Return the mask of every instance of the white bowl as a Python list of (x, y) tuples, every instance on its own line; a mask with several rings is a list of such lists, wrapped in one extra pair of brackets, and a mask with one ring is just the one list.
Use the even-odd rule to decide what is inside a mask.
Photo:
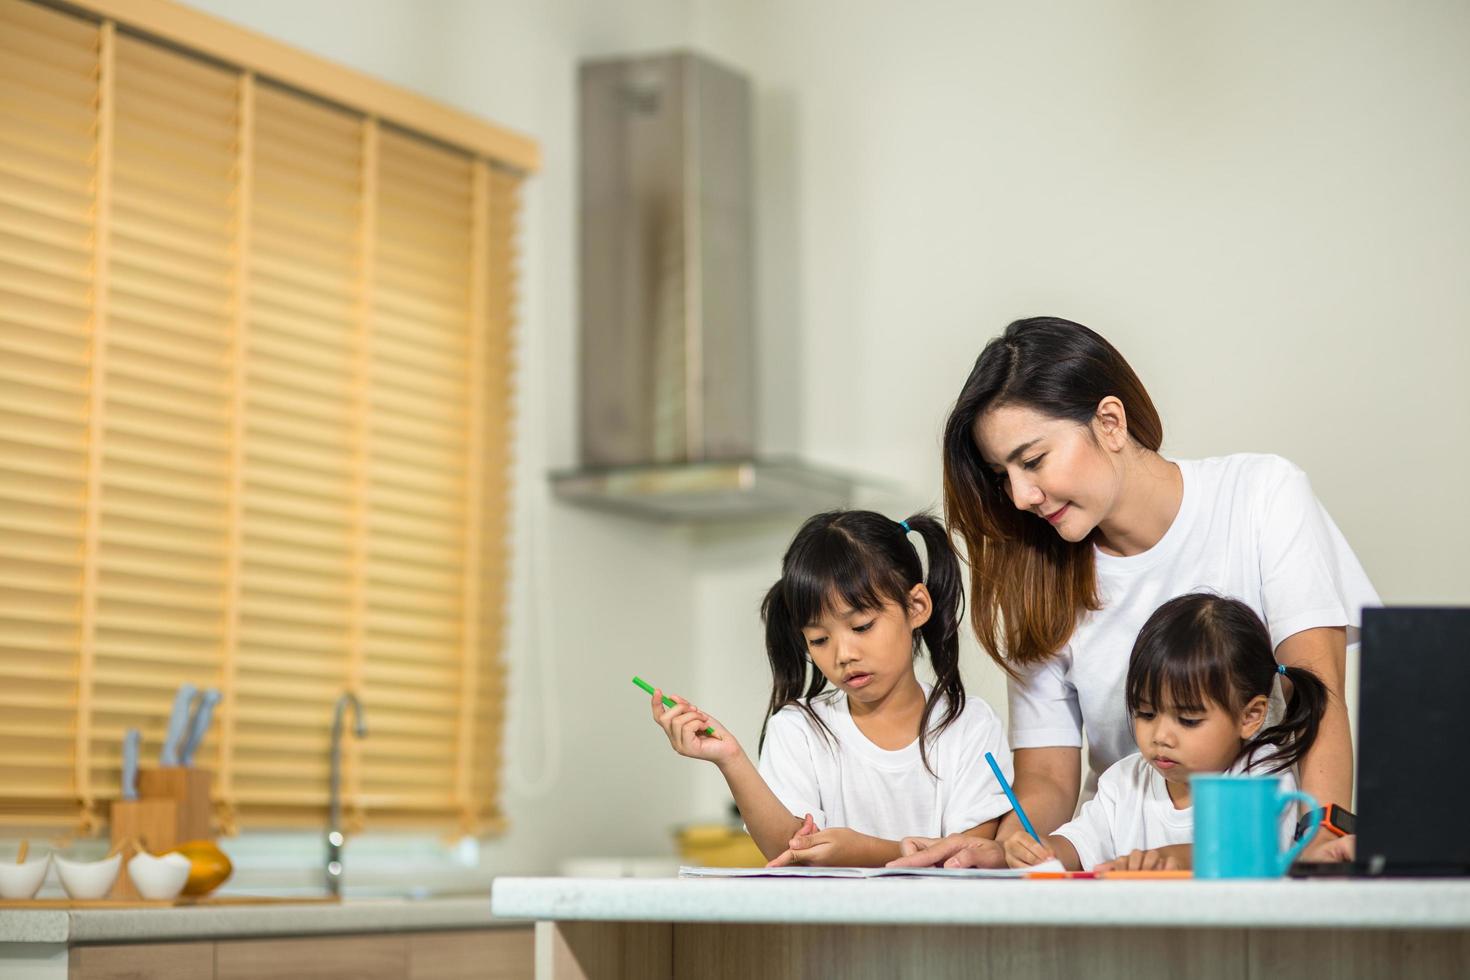
[(105, 897), (115, 882), (121, 865), (122, 855), (116, 854), (100, 861), (84, 862), (72, 861), (59, 856), (54, 857), (63, 888), (71, 899), (82, 900), (99, 899)]
[(20, 864), (0, 863), (0, 899), (15, 900), (29, 900), (39, 891), (50, 865), (51, 856), (49, 853), (42, 858), (30, 860)]
[(191, 861), (180, 853), (173, 852), (157, 857), (141, 851), (131, 858), (127, 865), (127, 872), (142, 897), (151, 900), (171, 900), (179, 894), (187, 881), (191, 867)]

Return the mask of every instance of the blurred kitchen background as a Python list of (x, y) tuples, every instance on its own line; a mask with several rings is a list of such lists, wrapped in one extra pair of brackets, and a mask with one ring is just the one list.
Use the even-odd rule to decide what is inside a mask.
[[(540, 144), (542, 166), (523, 187), (503, 791), (504, 833), (477, 841), (369, 830), (348, 845), (348, 889), (376, 887), (403, 870), (428, 885), (569, 868), (635, 873), (672, 866), (676, 828), (724, 821), (729, 798), (715, 769), (674, 756), (629, 678), (635, 673), (697, 701), (732, 728), (753, 755), (768, 686), (757, 606), (802, 515), (653, 521), (557, 499), (549, 475), (579, 469), (579, 170), (606, 148), (579, 144), (578, 66), (601, 59), (692, 50), (750, 81), (754, 442), (761, 453), (857, 475), (852, 502), (899, 516), (940, 503), (939, 434), (946, 411), (984, 342), (1020, 315), (1062, 315), (1095, 327), (1129, 357), (1163, 413), (1166, 455), (1197, 457), (1245, 451), (1280, 453), (1301, 465), (1388, 603), (1470, 603), (1470, 512), (1459, 502), (1470, 476), (1470, 67), (1470, 7), (1460, 2), (1025, 3), (843, 0), (192, 0), (188, 5), (525, 134)], [(321, 834), (248, 831), (225, 845), (240, 867), (238, 884), (314, 884)], [(967, 640), (966, 683), (1004, 714), (1001, 674)]]

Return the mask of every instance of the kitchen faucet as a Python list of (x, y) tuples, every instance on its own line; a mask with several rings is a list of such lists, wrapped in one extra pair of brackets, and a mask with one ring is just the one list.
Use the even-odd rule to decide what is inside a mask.
[(325, 874), (326, 885), (329, 893), (334, 896), (340, 895), (342, 870), (341, 849), (345, 841), (341, 828), (340, 782), (341, 778), (341, 747), (344, 711), (349, 704), (353, 707), (355, 722), (354, 734), (361, 740), (366, 734), (362, 705), (356, 695), (345, 691), (336, 702), (331, 735), (329, 814)]

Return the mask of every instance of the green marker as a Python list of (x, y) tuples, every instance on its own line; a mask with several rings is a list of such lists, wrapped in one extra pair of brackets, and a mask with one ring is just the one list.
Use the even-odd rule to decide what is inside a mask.
[[(651, 695), (655, 694), (655, 689), (645, 681), (637, 676), (633, 676), (632, 682), (647, 693)], [(677, 703), (666, 695), (662, 699), (664, 706), (670, 708), (675, 707)], [(703, 731), (705, 735), (714, 737), (715, 735), (713, 728), (707, 728)]]

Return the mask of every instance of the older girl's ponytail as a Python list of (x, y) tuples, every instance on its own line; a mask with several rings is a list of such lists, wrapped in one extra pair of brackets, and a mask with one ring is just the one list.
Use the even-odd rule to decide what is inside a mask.
[[(964, 613), (964, 592), (960, 563), (949, 534), (941, 522), (923, 513), (911, 516), (902, 525), (923, 539), (928, 558), (928, 568), (925, 583), (932, 601), (932, 610), (929, 620), (919, 629), (936, 677), (935, 684), (921, 717), (920, 730), (925, 736), (921, 743), (921, 757), (928, 768), (927, 745), (959, 717), (964, 708), (966, 695), (959, 668), (959, 631)], [(944, 710), (937, 722), (931, 718), (941, 698), (944, 702)]]

